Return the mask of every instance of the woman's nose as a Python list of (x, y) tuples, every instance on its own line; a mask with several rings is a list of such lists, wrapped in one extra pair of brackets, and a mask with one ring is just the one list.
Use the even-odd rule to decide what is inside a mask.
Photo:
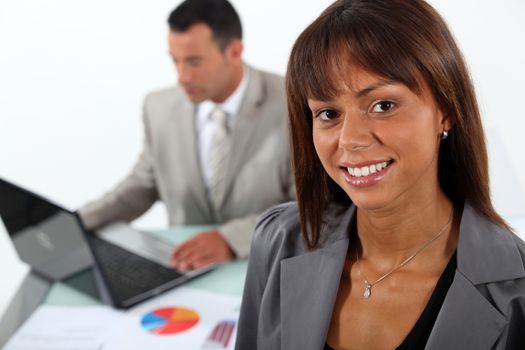
[(358, 111), (350, 112), (345, 114), (339, 137), (339, 147), (348, 151), (356, 151), (360, 149), (369, 147), (373, 141), (373, 134), (370, 122), (362, 112)]

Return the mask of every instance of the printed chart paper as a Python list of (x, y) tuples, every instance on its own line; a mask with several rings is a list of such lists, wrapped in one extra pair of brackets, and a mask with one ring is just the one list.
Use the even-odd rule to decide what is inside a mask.
[(4, 349), (9, 350), (95, 350), (152, 349), (160, 350), (167, 349), (201, 350), (214, 349), (233, 349), (234, 345), (240, 304), (240, 298), (183, 287), (179, 287), (149, 301), (142, 303), (127, 311), (118, 311), (106, 306), (94, 306), (72, 307), (43, 305), (33, 314), (11, 339)]
[[(237, 321), (240, 303), (240, 298), (193, 289), (181, 287), (135, 307), (128, 311), (120, 322), (119, 327), (114, 329), (106, 343), (104, 350), (131, 349), (143, 349), (150, 348), (158, 350), (169, 349), (184, 349), (190, 350), (211, 349), (203, 346), (210, 337), (214, 329), (222, 322), (230, 320)], [(212, 349), (233, 349), (234, 338), (233, 330), (227, 346), (217, 347)]]

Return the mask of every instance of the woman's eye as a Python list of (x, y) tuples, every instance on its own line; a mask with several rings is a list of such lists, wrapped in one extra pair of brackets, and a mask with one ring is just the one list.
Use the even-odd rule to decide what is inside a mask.
[(391, 101), (380, 101), (376, 103), (373, 106), (371, 111), (377, 113), (382, 113), (387, 112), (389, 111), (395, 107), (395, 103)]
[(337, 117), (337, 113), (333, 110), (322, 110), (316, 115), (322, 120), (323, 120), (327, 121), (332, 120)]

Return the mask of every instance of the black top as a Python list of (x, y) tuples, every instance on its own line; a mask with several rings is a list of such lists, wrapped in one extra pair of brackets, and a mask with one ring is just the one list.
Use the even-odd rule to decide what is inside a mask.
[[(424, 349), (445, 298), (454, 278), (455, 272), (457, 266), (456, 253), (454, 253), (444, 270), (438, 281), (434, 290), (428, 302), (416, 323), (410, 332), (400, 345), (394, 350), (411, 350)], [(326, 342), (324, 350), (334, 350)]]

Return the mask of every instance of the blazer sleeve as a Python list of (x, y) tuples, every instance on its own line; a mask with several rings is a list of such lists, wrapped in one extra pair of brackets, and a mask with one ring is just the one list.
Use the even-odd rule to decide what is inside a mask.
[(258, 347), (258, 335), (260, 307), (270, 271), (276, 247), (276, 235), (279, 215), (283, 212), (285, 205), (279, 205), (267, 211), (261, 218), (257, 224), (253, 236), (244, 289), (238, 326), (235, 350), (256, 350)]
[(78, 211), (82, 221), (88, 230), (94, 230), (113, 221), (131, 221), (138, 217), (148, 210), (159, 198), (155, 177), (155, 172), (151, 142), (151, 135), (148, 123), (148, 116), (146, 112), (147, 99), (144, 105), (143, 119), (145, 135), (143, 149), (135, 165), (132, 170), (115, 188), (98, 199), (83, 206)]

